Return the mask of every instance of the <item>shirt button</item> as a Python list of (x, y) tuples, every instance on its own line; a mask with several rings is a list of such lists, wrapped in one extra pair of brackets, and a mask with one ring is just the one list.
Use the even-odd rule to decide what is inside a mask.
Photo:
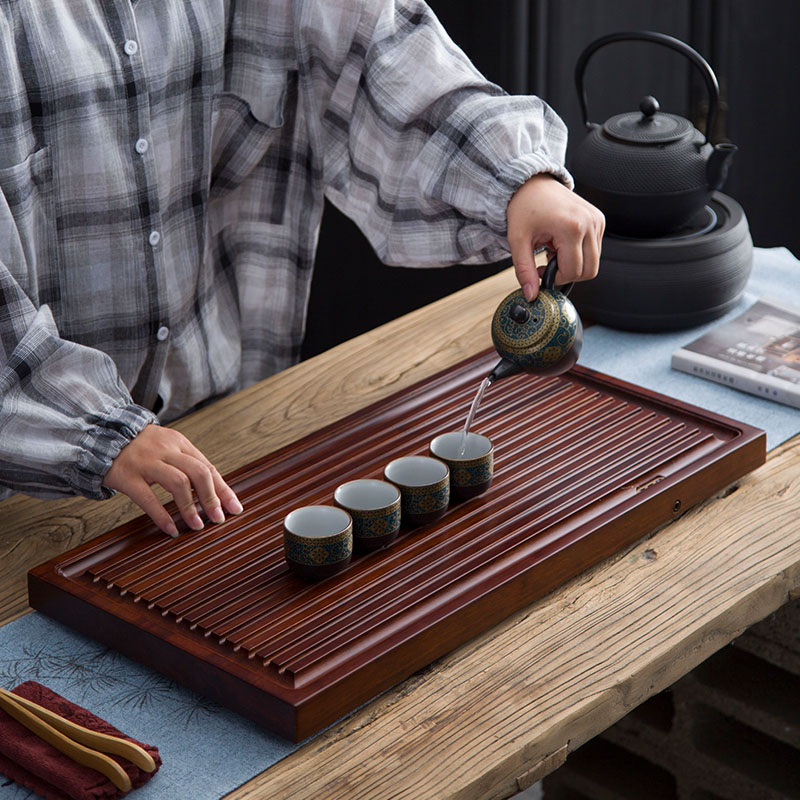
[(165, 326), (162, 326), (157, 330), (156, 337), (159, 341), (164, 341), (168, 338), (170, 333), (169, 328)]
[(160, 241), (161, 236), (159, 232), (154, 230), (149, 235), (148, 241), (150, 245), (154, 247), (158, 245)]
[(148, 140), (141, 138), (136, 141), (135, 146), (135, 151), (141, 155), (147, 152), (149, 145)]
[(138, 51), (138, 43), (134, 40), (126, 40), (123, 47), (124, 51), (127, 55), (131, 56), (135, 55)]

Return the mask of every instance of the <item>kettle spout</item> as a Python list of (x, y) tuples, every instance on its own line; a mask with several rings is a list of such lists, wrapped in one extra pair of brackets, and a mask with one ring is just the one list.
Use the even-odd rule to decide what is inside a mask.
[(712, 191), (716, 191), (722, 188), (727, 178), (730, 162), (734, 154), (738, 149), (737, 145), (730, 143), (724, 142), (715, 145), (706, 165), (706, 175), (709, 188)]
[(507, 358), (502, 358), (495, 366), (487, 377), (488, 386), (503, 378), (512, 376), (523, 371), (519, 365)]

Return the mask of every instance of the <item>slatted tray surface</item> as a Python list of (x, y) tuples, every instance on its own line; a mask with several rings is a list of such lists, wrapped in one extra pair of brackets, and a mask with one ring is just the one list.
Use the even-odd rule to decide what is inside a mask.
[(303, 738), (625, 545), (646, 534), (762, 463), (766, 455), (763, 432), (578, 367), (565, 377), (541, 378), (523, 375), (501, 381), (488, 389), (472, 428), (495, 443), (495, 480), (486, 494), (452, 506), (444, 518), (420, 529), (405, 530), (390, 548), (355, 558), (347, 571), (319, 583), (307, 583), (290, 573), (283, 558), (281, 525), (284, 514), (301, 505), (332, 502), (333, 491), (341, 482), (362, 477), (382, 477), (383, 467), (395, 456), (424, 453), (435, 434), (461, 428), (478, 385), (497, 359), (493, 353), (481, 355), (249, 465), (228, 477), (246, 509), (243, 515), (172, 540), (160, 534), (144, 516), (31, 570), (28, 581), (31, 605), (210, 696), (290, 739)]

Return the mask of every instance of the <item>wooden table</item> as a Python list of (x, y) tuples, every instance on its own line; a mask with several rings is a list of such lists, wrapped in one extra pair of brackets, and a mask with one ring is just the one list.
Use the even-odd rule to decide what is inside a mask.
[[(669, 525), (587, 572), (395, 687), (228, 796), (236, 800), (270, 797), (345, 799), (387, 798), (507, 798), (559, 766), (571, 752), (653, 694), (664, 689), (748, 627), (800, 594), (800, 435), (770, 452), (765, 466)], [(175, 423), (225, 473), (489, 347), (489, 322), (499, 300), (515, 286), (513, 273), (503, 272), (348, 342)], [(16, 495), (0, 504), (0, 624), (27, 613), (25, 577), (28, 568), (118, 525), (140, 513), (124, 496), (100, 503), (86, 500), (41, 501)]]

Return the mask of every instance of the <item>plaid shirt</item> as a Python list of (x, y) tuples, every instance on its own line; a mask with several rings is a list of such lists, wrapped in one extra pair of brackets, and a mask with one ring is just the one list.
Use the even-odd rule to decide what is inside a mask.
[(0, 0), (0, 488), (0, 496), (16, 490), (43, 497), (77, 493), (99, 499), (111, 493), (101, 482), (114, 457), (147, 423), (173, 419), (210, 397), (236, 390), (286, 367), (298, 359), (324, 195), (356, 221), (384, 262), (414, 266), (491, 261), (507, 256), (505, 208), (514, 190), (532, 174), (547, 171), (570, 180), (563, 167), (567, 131), (552, 111), (536, 97), (509, 97), (475, 71), (421, 0), (79, 0), (22, 3)]

